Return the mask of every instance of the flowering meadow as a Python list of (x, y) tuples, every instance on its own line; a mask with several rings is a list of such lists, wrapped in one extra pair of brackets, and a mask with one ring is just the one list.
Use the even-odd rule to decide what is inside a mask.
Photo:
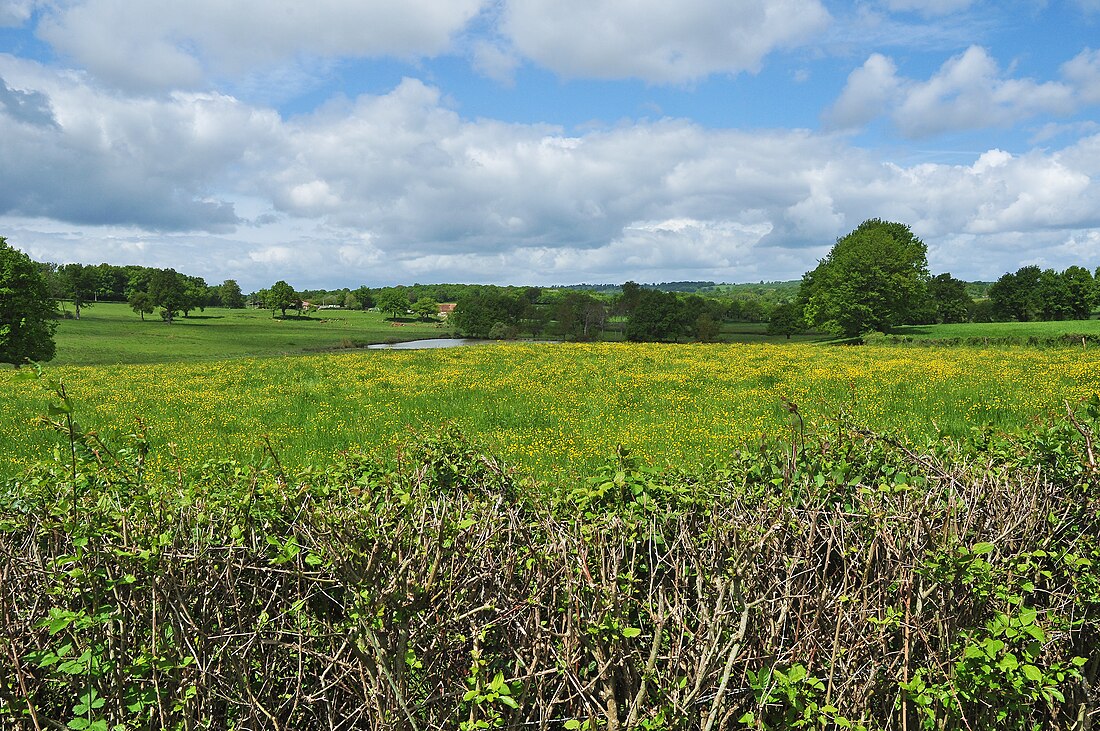
[[(385, 455), (449, 423), (520, 471), (543, 479), (589, 473), (621, 444), (652, 465), (720, 462), (736, 448), (764, 437), (791, 435), (792, 417), (783, 400), (795, 403), (807, 429), (826, 433), (841, 419), (862, 427), (919, 441), (946, 435), (963, 437), (973, 428), (1023, 429), (1100, 390), (1100, 351), (1076, 348), (920, 349), (794, 345), (502, 344), (441, 350), (356, 352), (312, 356), (144, 365), (46, 367), (43, 379), (63, 382), (76, 404), (76, 420), (108, 441), (135, 430), (139, 418), (148, 430), (152, 465), (174, 470), (214, 458), (256, 459), (268, 442), (283, 463), (294, 466), (319, 463), (348, 448)], [(58, 438), (35, 423), (46, 407), (44, 383), (16, 378), (15, 371), (0, 371), (0, 474), (13, 474), (24, 464), (48, 454)]]

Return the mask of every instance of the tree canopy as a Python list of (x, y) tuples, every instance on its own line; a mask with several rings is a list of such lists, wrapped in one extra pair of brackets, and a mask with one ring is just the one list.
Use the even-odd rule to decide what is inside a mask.
[(839, 240), (816, 268), (803, 276), (799, 296), (806, 321), (830, 333), (851, 337), (872, 331), (889, 331), (893, 326), (907, 322), (915, 314), (927, 310), (928, 288), (927, 248), (905, 224), (870, 219)]
[(41, 267), (24, 254), (8, 245), (4, 237), (0, 237), (0, 361), (19, 365), (29, 360), (51, 360), (55, 354), (56, 304), (50, 293), (49, 285)]
[(282, 317), (285, 318), (287, 309), (292, 307), (297, 303), (298, 299), (297, 295), (293, 287), (283, 280), (279, 280), (267, 291), (266, 304), (269, 309), (276, 310), (280, 310)]
[(379, 310), (390, 313), (393, 320), (401, 315), (405, 314), (410, 305), (408, 294), (403, 288), (395, 287), (381, 289), (374, 301)]

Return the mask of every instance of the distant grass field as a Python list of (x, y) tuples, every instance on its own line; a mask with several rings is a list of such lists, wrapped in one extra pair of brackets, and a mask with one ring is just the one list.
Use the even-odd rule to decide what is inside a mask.
[(1011, 338), (1026, 342), (1028, 338), (1046, 339), (1075, 334), (1100, 337), (1100, 319), (1045, 322), (1024, 322), (970, 323), (906, 326), (895, 328), (891, 334), (916, 339), (940, 340), (957, 339), (977, 339), (981, 338), (1002, 339)]
[(167, 325), (155, 314), (142, 321), (126, 304), (99, 303), (81, 311), (81, 320), (61, 319), (56, 336), (57, 354), (51, 365), (90, 364), (155, 363), (289, 355), (360, 346), (371, 343), (447, 336), (451, 330), (437, 323), (408, 320), (393, 324), (383, 313), (352, 310), (322, 310), (300, 319), (289, 313), (287, 319), (274, 319), (270, 310), (208, 308)]
[[(169, 443), (175, 443), (183, 467), (216, 457), (257, 458), (267, 437), (286, 464), (313, 465), (349, 447), (389, 453), (412, 435), (434, 431), (448, 421), (525, 472), (546, 478), (589, 472), (623, 443), (652, 463), (685, 465), (718, 459), (762, 436), (789, 435), (791, 420), (780, 399), (796, 401), (810, 429), (833, 429), (840, 413), (857, 424), (919, 440), (945, 434), (963, 436), (973, 427), (1021, 428), (1100, 390), (1100, 349), (828, 347), (805, 345), (504, 344), (439, 351), (360, 351), (291, 358), (250, 358), (184, 363), (47, 367), (48, 378), (63, 378), (76, 401), (80, 423), (115, 441), (141, 418), (149, 429), (156, 465), (171, 466)], [(48, 454), (57, 437), (32, 424), (46, 404), (41, 384), (16, 380), (13, 370), (0, 370), (0, 473), (10, 474), (30, 458)]]

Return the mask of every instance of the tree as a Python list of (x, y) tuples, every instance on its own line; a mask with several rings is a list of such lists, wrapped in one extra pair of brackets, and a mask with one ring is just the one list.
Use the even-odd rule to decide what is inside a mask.
[(839, 240), (814, 270), (803, 276), (798, 297), (807, 322), (831, 333), (852, 338), (871, 331), (889, 331), (893, 326), (904, 323), (926, 308), (928, 275), (926, 246), (905, 224), (870, 219)]
[(236, 309), (244, 308), (245, 304), (244, 298), (239, 285), (235, 280), (230, 279), (224, 281), (219, 289), (221, 302), (224, 307)]
[(374, 296), (372, 290), (368, 287), (364, 285), (359, 287), (352, 292), (354, 295), (359, 307), (363, 309), (368, 309), (374, 306)]
[(556, 304), (553, 311), (553, 316), (556, 323), (556, 333), (583, 341), (597, 338), (604, 328), (607, 320), (607, 308), (605, 303), (588, 293), (577, 291), (569, 291)]
[(455, 309), (448, 319), (460, 333), (470, 337), (481, 338), (489, 337), (497, 325), (496, 333), (518, 331), (518, 325), (525, 307), (525, 303), (495, 288), (487, 288), (470, 291), (458, 299)]
[(128, 300), (133, 311), (140, 314), (142, 321), (144, 321), (144, 315), (152, 313), (155, 309), (155, 306), (151, 296), (146, 292), (139, 291), (134, 293)]
[(802, 317), (801, 310), (796, 303), (786, 302), (778, 305), (773, 309), (766, 331), (768, 335), (784, 335), (789, 340), (793, 335), (806, 331), (806, 324)]
[(75, 313), (75, 319), (80, 319), (80, 312), (82, 307), (90, 307), (95, 300), (99, 283), (98, 270), (94, 267), (75, 263), (60, 266), (58, 272), (63, 296), (73, 302)]
[(400, 315), (405, 314), (409, 307), (409, 299), (407, 294), (402, 287), (389, 287), (381, 290), (375, 300), (376, 305), (380, 311), (391, 313), (391, 319), (395, 319)]
[(966, 290), (966, 283), (953, 277), (948, 272), (933, 277), (928, 284), (933, 320), (938, 323), (961, 323), (969, 320), (970, 308), (972, 301)]
[(1064, 276), (1052, 269), (1047, 269), (1040, 274), (1039, 283), (1036, 293), (1038, 312), (1038, 318), (1045, 321), (1062, 320), (1072, 317), (1072, 305), (1070, 301), (1070, 291)]
[(176, 313), (182, 310), (186, 300), (184, 283), (181, 276), (173, 269), (155, 270), (150, 278), (148, 293), (154, 305), (161, 307), (161, 316), (169, 324), (173, 323)]
[(675, 342), (683, 335), (688, 334), (688, 313), (676, 293), (656, 290), (643, 289), (638, 291), (637, 301), (628, 319), (624, 332), (626, 339), (637, 342)]
[(1002, 321), (1016, 320), (1022, 322), (1034, 320), (1040, 316), (1041, 308), (1039, 300), (1039, 294), (1042, 271), (1038, 266), (1031, 265), (1019, 268), (1015, 273), (1005, 273), (990, 288), (988, 294), (995, 320)]
[(0, 237), (0, 361), (18, 366), (29, 360), (47, 361), (54, 357), (56, 349), (53, 337), (56, 327), (56, 302), (50, 295), (49, 284), (40, 267), (26, 255), (8, 245), (4, 237)]
[(420, 297), (412, 306), (413, 313), (423, 320), (430, 320), (436, 317), (439, 312), (439, 305), (434, 299), (426, 297)]
[(179, 275), (183, 286), (184, 298), (181, 307), (185, 317), (189, 317), (191, 310), (198, 309), (203, 312), (208, 302), (208, 286), (203, 278), (184, 275)]
[(1093, 306), (1097, 300), (1097, 285), (1091, 273), (1085, 268), (1078, 266), (1070, 266), (1062, 274), (1067, 294), (1067, 300), (1069, 315), (1072, 319), (1089, 319)]
[(279, 280), (267, 291), (266, 302), (266, 306), (273, 311), (277, 309), (281, 311), (282, 318), (286, 318), (286, 310), (294, 306), (298, 300), (294, 289), (288, 283), (283, 280)]

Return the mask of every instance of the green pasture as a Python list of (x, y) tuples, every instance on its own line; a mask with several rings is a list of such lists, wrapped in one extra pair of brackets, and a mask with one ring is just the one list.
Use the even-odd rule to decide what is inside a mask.
[(61, 319), (56, 336), (57, 354), (51, 365), (88, 364), (156, 363), (289, 355), (359, 347), (368, 344), (447, 336), (451, 331), (442, 323), (418, 321), (410, 318), (393, 322), (382, 313), (356, 310), (323, 310), (299, 318), (289, 311), (286, 319), (273, 318), (271, 310), (207, 308), (204, 312), (195, 311), (187, 318), (179, 317), (169, 326), (156, 315), (146, 316), (144, 321), (125, 304), (99, 303), (82, 311), (80, 319)]
[(921, 340), (977, 339), (985, 338), (1001, 340), (1014, 339), (1025, 343), (1031, 338), (1043, 340), (1053, 339), (1069, 335), (1084, 335), (1092, 337), (1100, 337), (1100, 319), (1039, 322), (1015, 322), (969, 323), (903, 326), (892, 329), (891, 335)]

